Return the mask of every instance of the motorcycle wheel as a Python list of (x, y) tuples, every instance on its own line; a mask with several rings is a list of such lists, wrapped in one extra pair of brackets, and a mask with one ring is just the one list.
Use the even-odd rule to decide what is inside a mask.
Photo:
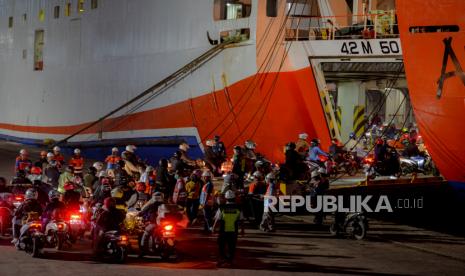
[(332, 223), (330, 226), (330, 227), (329, 231), (331, 236), (335, 237), (339, 236), (339, 231), (338, 227), (336, 223)]
[(32, 247), (30, 253), (30, 254), (33, 258), (37, 258), (40, 257), (41, 243), (38, 237), (33, 237), (32, 240)]
[(120, 264), (124, 263), (126, 261), (127, 255), (127, 251), (125, 247), (119, 246), (118, 246), (115, 251), (114, 255), (115, 257), (115, 261)]
[(355, 239), (357, 240), (361, 240), (365, 238), (366, 234), (366, 227), (363, 221), (358, 220), (353, 223), (353, 225), (354, 229), (352, 234)]

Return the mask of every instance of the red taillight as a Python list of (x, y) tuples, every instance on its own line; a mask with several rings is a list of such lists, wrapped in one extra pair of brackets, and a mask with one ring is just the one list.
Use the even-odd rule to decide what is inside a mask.
[(63, 224), (58, 224), (58, 229), (62, 230), (63, 228)]
[(15, 196), (15, 200), (18, 201), (23, 201), (23, 197), (21, 196)]
[(173, 225), (167, 224), (169, 225), (166, 225), (162, 228), (166, 231), (172, 231), (174, 227)]
[(124, 242), (128, 240), (128, 237), (123, 235), (124, 236), (121, 236), (120, 240)]

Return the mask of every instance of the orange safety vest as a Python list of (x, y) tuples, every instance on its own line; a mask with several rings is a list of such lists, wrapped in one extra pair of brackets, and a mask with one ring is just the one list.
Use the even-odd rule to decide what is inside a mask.
[(81, 157), (72, 157), (69, 162), (70, 165), (73, 166), (75, 172), (77, 173), (81, 173), (84, 166), (84, 158), (80, 156)]

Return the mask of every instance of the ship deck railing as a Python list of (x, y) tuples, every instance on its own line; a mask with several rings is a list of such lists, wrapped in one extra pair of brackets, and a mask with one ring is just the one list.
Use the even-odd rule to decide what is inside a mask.
[[(326, 40), (372, 39), (391, 38), (399, 38), (398, 27), (394, 11), (356, 15), (320, 16), (305, 16), (296, 15), (290, 16), (287, 20), (285, 36), (286, 41)], [(357, 22), (354, 24), (347, 24), (347, 22)]]

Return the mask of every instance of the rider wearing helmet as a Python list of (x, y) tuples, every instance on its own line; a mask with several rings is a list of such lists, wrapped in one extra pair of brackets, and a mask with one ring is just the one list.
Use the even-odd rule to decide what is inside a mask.
[(74, 174), (79, 176), (82, 177), (83, 175), (84, 159), (81, 155), (81, 150), (77, 148), (74, 150), (74, 154), (70, 160), (69, 163), (74, 169)]
[(107, 170), (112, 170), (116, 169), (116, 167), (121, 158), (119, 155), (119, 151), (117, 147), (113, 147), (115, 148), (112, 148), (112, 154), (106, 157), (105, 161), (107, 165)]
[(255, 173), (254, 171), (253, 177), (255, 181), (249, 185), (249, 194), (256, 195), (264, 195), (266, 191), (266, 185), (264, 181), (264, 177), (262, 173), (258, 171), (256, 171)]
[[(146, 193), (146, 184), (143, 182), (138, 182), (136, 185), (136, 191), (127, 202), (128, 209), (142, 207), (149, 199), (149, 194)], [(142, 203), (142, 204), (143, 205), (139, 206), (138, 205)]]
[(381, 138), (377, 138), (374, 149), (374, 153), (375, 161), (384, 161), (386, 153), (387, 153), (386, 147), (383, 139), (380, 137)]
[(65, 210), (66, 206), (60, 199), (61, 195), (60, 194), (57, 190), (51, 190), (48, 194), (49, 199), (49, 203), (46, 206), (42, 215), (42, 224), (44, 228), (45, 228), (48, 223), (49, 222), (54, 219), (60, 218), (62, 214)]
[(66, 182), (63, 188), (64, 190), (63, 200), (66, 205), (68, 210), (79, 211), (80, 209), (81, 194), (77, 189), (77, 187), (75, 183), (71, 181), (67, 181), (69, 182)]
[(110, 180), (107, 178), (101, 178), (97, 183), (99, 184), (95, 187), (93, 196), (94, 200), (93, 203), (95, 204), (99, 203), (103, 203), (105, 198), (110, 197), (111, 197), (111, 191), (112, 189), (110, 184)]
[(59, 146), (55, 146), (53, 149), (53, 153), (54, 155), (53, 160), (55, 160), (60, 168), (62, 166), (65, 164), (65, 159), (63, 155), (61, 153), (61, 148)]
[(94, 247), (94, 253), (97, 257), (99, 255), (99, 251), (102, 247), (100, 243), (105, 232), (112, 231), (121, 231), (120, 226), (123, 222), (125, 218), (125, 214), (116, 208), (116, 202), (114, 198), (107, 197), (104, 201), (103, 210), (98, 216), (96, 220), (96, 226), (93, 233)]
[(40, 153), (40, 157), (38, 161), (34, 164), (35, 166), (41, 168), (43, 171), (48, 163), (47, 156), (47, 151), (41, 151)]
[(147, 250), (147, 244), (152, 233), (156, 226), (157, 218), (158, 214), (158, 210), (161, 205), (164, 204), (164, 198), (162, 192), (156, 192), (152, 194), (152, 198), (143, 206), (141, 211), (139, 212), (139, 216), (143, 216), (144, 220), (149, 222), (148, 226), (146, 227), (141, 239), (140, 253), (141, 257)]
[(315, 138), (313, 140), (312, 138), (310, 152), (308, 159), (314, 162), (321, 163), (320, 160), (319, 156), (321, 155), (327, 157), (328, 157), (328, 154), (320, 149), (320, 143), (319, 139)]
[[(218, 245), (219, 249), (220, 257), (219, 255), (218, 265), (222, 265), (225, 263), (232, 264), (235, 255), (237, 240), (239, 229), (239, 224), (241, 220), (241, 213), (240, 208), (236, 205), (235, 194), (233, 191), (230, 190), (225, 193), (226, 204), (222, 206), (217, 212), (215, 216), (215, 220), (213, 230), (213, 232), (218, 224), (219, 226)], [(226, 252), (226, 246), (228, 249)]]
[(203, 206), (204, 222), (205, 220), (204, 229), (206, 231), (211, 231), (213, 215), (212, 210), (213, 212), (213, 202), (214, 186), (212, 180), (212, 173), (209, 171), (204, 171), (202, 175), (203, 179), (205, 183), (202, 188), (202, 191), (200, 197), (200, 205)]
[(31, 212), (35, 212), (39, 216), (41, 215), (43, 210), (42, 207), (37, 199), (38, 197), (38, 193), (34, 188), (29, 188), (25, 193), (25, 201), (18, 207), (14, 213), (13, 222), (13, 239), (12, 243), (16, 243), (22, 233), (24, 233), (21, 227), (23, 221)]
[(24, 149), (21, 149), (19, 153), (19, 155), (16, 159), (15, 166), (15, 173), (22, 172), (26, 173), (29, 172), (32, 166), (32, 162), (28, 157), (28, 151)]
[(299, 133), (299, 138), (297, 142), (295, 144), (295, 149), (298, 153), (300, 156), (302, 160), (304, 160), (308, 153), (310, 146), (308, 142), (307, 143), (308, 135), (307, 133), (301, 133), (300, 135)]
[(58, 190), (60, 193), (64, 193), (65, 192), (64, 185), (68, 182), (74, 182), (75, 178), (73, 173), (74, 169), (72, 166), (68, 166), (64, 169), (66, 170), (60, 175), (59, 180)]

